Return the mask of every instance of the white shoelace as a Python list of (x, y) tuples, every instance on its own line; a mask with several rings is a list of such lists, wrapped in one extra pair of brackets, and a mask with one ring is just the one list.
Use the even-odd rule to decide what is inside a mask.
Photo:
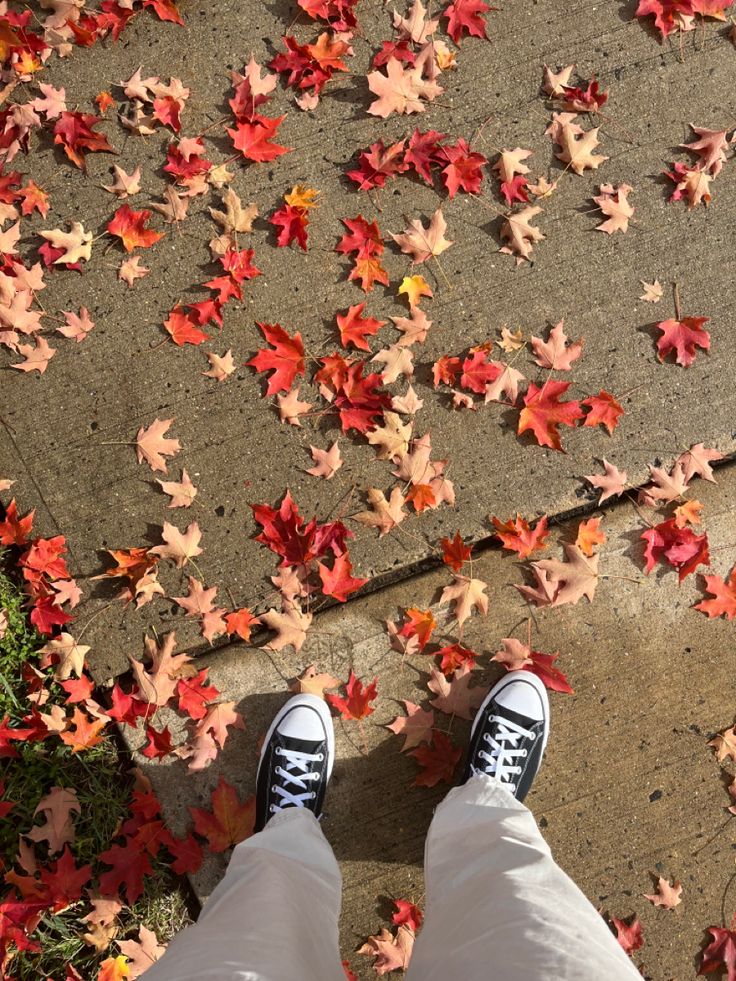
[[(503, 783), (508, 784), (512, 774), (520, 774), (523, 768), (513, 761), (527, 756), (527, 750), (518, 746), (520, 738), (535, 740), (535, 733), (526, 729), (509, 719), (493, 714), (489, 720), (499, 726), (495, 738), (486, 732), (483, 739), (491, 748), (491, 753), (481, 750), (477, 757), (485, 761), (485, 766), (472, 768), (475, 775), (484, 774), (493, 776)], [(508, 788), (513, 794), (516, 790), (516, 785), (512, 783)]]
[[(322, 753), (314, 754), (277, 747), (274, 753), (286, 761), (285, 768), (279, 765), (275, 767), (274, 773), (284, 782), (284, 786), (273, 784), (271, 790), (282, 798), (278, 804), (272, 803), (269, 810), (273, 814), (280, 812), (284, 807), (294, 806), (304, 808), (307, 801), (316, 797), (316, 793), (308, 789), (309, 781), (320, 780), (320, 773), (310, 769), (310, 764), (314, 762), (320, 762), (325, 758)], [(294, 793), (289, 787), (297, 788), (302, 793)]]

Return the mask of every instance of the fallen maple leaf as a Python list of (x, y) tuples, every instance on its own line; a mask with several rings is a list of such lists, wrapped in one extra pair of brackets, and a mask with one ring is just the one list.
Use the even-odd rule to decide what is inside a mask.
[(311, 664), (293, 681), (289, 685), (289, 691), (296, 694), (305, 693), (312, 694), (324, 699), (326, 688), (339, 688), (342, 684), (341, 680), (325, 672), (319, 672), (315, 664)]
[(595, 154), (593, 150), (601, 144), (598, 138), (599, 126), (583, 133), (578, 126), (565, 122), (560, 125), (555, 138), (561, 149), (554, 155), (560, 160), (569, 166), (576, 174), (581, 175), (588, 169), (596, 169), (609, 158), (606, 156)]
[(519, 414), (518, 435), (531, 430), (540, 446), (547, 446), (564, 453), (560, 440), (559, 425), (575, 426), (577, 420), (585, 415), (578, 401), (561, 402), (560, 397), (565, 394), (570, 386), (569, 382), (558, 382), (549, 380), (541, 387), (531, 383), (524, 397), (524, 407)]
[(147, 670), (142, 663), (129, 654), (128, 657), (138, 689), (136, 696), (142, 701), (155, 706), (164, 706), (175, 693), (178, 681), (178, 674), (186, 663), (192, 659), (185, 653), (175, 654), (176, 644), (176, 633), (172, 631), (163, 635), (160, 645), (151, 637), (145, 637), (144, 642), (145, 653), (152, 663)]
[(188, 808), (193, 819), (195, 832), (207, 840), (210, 851), (219, 853), (247, 838), (252, 834), (255, 818), (255, 796), (251, 796), (241, 803), (235, 790), (221, 775), (211, 797), (211, 812), (198, 808)]
[(720, 971), (725, 968), (727, 981), (736, 981), (736, 932), (733, 928), (733, 922), (730, 929), (712, 926), (707, 928), (712, 937), (711, 941), (702, 952), (702, 959), (698, 971), (698, 976)]
[(148, 929), (145, 925), (140, 924), (138, 934), (138, 940), (128, 940), (118, 941), (118, 945), (123, 955), (128, 958), (127, 968), (130, 979), (137, 979), (163, 956), (167, 946), (159, 944), (154, 932)]
[(604, 532), (600, 530), (601, 518), (591, 518), (579, 524), (578, 531), (575, 544), (585, 556), (592, 557), (596, 545), (603, 544), (606, 542), (606, 536)]
[(418, 761), (420, 769), (414, 781), (414, 786), (434, 787), (441, 782), (452, 783), (457, 765), (463, 753), (463, 749), (453, 744), (449, 736), (434, 728), (431, 740), (428, 745), (421, 745), (407, 753)]
[(149, 210), (134, 211), (126, 204), (120, 207), (107, 225), (107, 229), (110, 234), (120, 239), (126, 252), (130, 253), (136, 248), (148, 248), (164, 237), (164, 233), (160, 233), (145, 226), (152, 214)]
[(265, 645), (265, 649), (279, 651), (288, 645), (292, 645), (296, 653), (301, 649), (306, 639), (307, 630), (311, 624), (313, 615), (311, 612), (303, 612), (294, 602), (285, 602), (282, 611), (271, 609), (260, 615), (260, 619), (263, 624), (276, 632), (276, 636)]
[(187, 472), (186, 468), (183, 468), (180, 481), (164, 481), (156, 479), (164, 494), (171, 496), (168, 508), (190, 507), (198, 493), (198, 489), (192, 483)]
[(345, 696), (329, 694), (325, 696), (326, 701), (341, 714), (344, 719), (361, 720), (374, 712), (376, 708), (370, 704), (377, 696), (376, 678), (369, 684), (364, 687), (362, 682), (351, 669), (348, 681), (345, 685)]
[(607, 219), (597, 226), (597, 230), (610, 234), (619, 231), (628, 232), (629, 221), (632, 217), (635, 210), (628, 200), (628, 195), (634, 189), (627, 184), (623, 183), (616, 187), (611, 184), (601, 184), (599, 190), (599, 195), (592, 197)]
[(465, 562), (469, 560), (471, 555), (471, 546), (466, 546), (458, 530), (453, 540), (446, 537), (440, 540), (440, 544), (443, 554), (443, 562), (452, 568), (454, 572), (459, 572)]
[(724, 616), (729, 620), (736, 618), (736, 566), (734, 566), (727, 580), (717, 575), (704, 575), (707, 593), (713, 598), (705, 599), (695, 605), (695, 608), (706, 614), (710, 618)]
[(450, 678), (446, 677), (443, 672), (434, 667), (431, 671), (431, 677), (427, 684), (430, 691), (434, 693), (436, 697), (428, 702), (431, 706), (446, 714), (470, 720), (474, 717), (476, 711), (487, 693), (488, 689), (481, 686), (470, 686), (473, 676), (473, 669), (465, 662), (454, 671)]
[(37, 371), (42, 375), (45, 371), (49, 362), (56, 353), (57, 349), (51, 348), (43, 336), (37, 335), (35, 346), (30, 344), (17, 344), (17, 353), (23, 356), (25, 360), (19, 363), (12, 363), (10, 367), (24, 372)]
[(421, 744), (430, 740), (434, 722), (434, 711), (422, 709), (419, 705), (407, 700), (402, 700), (407, 714), (403, 716), (399, 716), (391, 723), (385, 727), (396, 734), (404, 736), (404, 741), (400, 752), (405, 752)]
[(502, 253), (517, 256), (517, 265), (521, 264), (525, 259), (529, 261), (534, 245), (545, 238), (542, 232), (531, 224), (532, 219), (544, 210), (538, 206), (529, 205), (514, 213), (510, 213), (506, 215), (500, 231), (501, 238), (510, 244), (501, 247), (499, 251)]
[(455, 574), (453, 583), (444, 588), (440, 598), (440, 605), (450, 602), (454, 604), (453, 615), (458, 624), (462, 625), (472, 613), (473, 608), (483, 615), (487, 615), (488, 607), (488, 597), (484, 594), (487, 584), (481, 580)]
[(688, 368), (694, 363), (697, 348), (709, 351), (711, 338), (709, 332), (702, 326), (710, 320), (706, 317), (686, 317), (681, 320), (671, 319), (656, 324), (656, 328), (663, 333), (657, 342), (657, 349), (659, 360), (663, 361), (670, 353), (674, 352), (676, 356), (676, 363)]
[(382, 491), (375, 488), (367, 489), (367, 499), (371, 510), (353, 515), (354, 520), (368, 527), (379, 529), (379, 537), (388, 533), (406, 518), (406, 513), (403, 508), (406, 500), (399, 486), (395, 486), (392, 490), (388, 501)]
[(270, 161), (283, 154), (290, 152), (290, 148), (282, 146), (272, 142), (285, 116), (271, 118), (254, 114), (252, 120), (247, 122), (237, 122), (235, 129), (227, 129), (228, 133), (232, 139), (234, 148), (239, 151), (246, 160), (261, 162)]
[(72, 753), (76, 753), (94, 746), (100, 743), (102, 739), (101, 731), (106, 724), (106, 719), (98, 719), (92, 720), (83, 712), (75, 706), (70, 728), (60, 734), (61, 740), (72, 749)]
[(527, 670), (537, 675), (550, 690), (566, 694), (574, 694), (574, 691), (563, 672), (553, 664), (560, 657), (558, 652), (547, 654), (532, 649), (515, 638), (506, 638), (501, 641), (502, 649), (495, 653), (490, 660), (503, 664), (508, 671), (521, 670)]
[(540, 518), (532, 530), (528, 522), (518, 512), (515, 519), (510, 519), (504, 523), (494, 516), (491, 520), (497, 535), (505, 549), (517, 552), (523, 560), (534, 552), (548, 547), (545, 541), (549, 534), (546, 515)]
[(99, 116), (79, 112), (61, 111), (54, 127), (54, 143), (61, 146), (69, 159), (82, 170), (86, 170), (85, 154), (89, 152), (114, 152), (105, 135), (94, 130), (94, 127), (103, 121)]
[(131, 289), (134, 282), (138, 279), (145, 277), (151, 270), (140, 265), (141, 259), (139, 255), (130, 257), (122, 262), (118, 272), (118, 279), (125, 282)]
[(192, 771), (200, 771), (206, 768), (210, 762), (216, 758), (219, 750), (223, 748), (229, 734), (228, 727), (243, 729), (245, 725), (242, 715), (234, 710), (235, 702), (222, 702), (207, 705), (205, 713), (196, 723), (190, 743), (178, 751), (182, 757), (189, 759), (188, 769)]
[(658, 876), (657, 892), (654, 894), (642, 894), (647, 899), (655, 906), (667, 909), (673, 909), (682, 902), (681, 898), (682, 888), (680, 881), (676, 881), (671, 886), (669, 879)]
[(628, 478), (626, 472), (620, 470), (610, 463), (604, 458), (601, 459), (604, 467), (604, 475), (589, 475), (584, 478), (593, 486), (601, 490), (602, 493), (599, 499), (599, 504), (613, 496), (620, 496), (626, 488)]
[(379, 71), (370, 72), (367, 76), (368, 87), (377, 98), (371, 103), (367, 110), (370, 114), (384, 118), (394, 112), (398, 114), (410, 114), (424, 111), (426, 106), (423, 100), (432, 101), (444, 91), (435, 80), (422, 78), (422, 68), (414, 67), (405, 68), (398, 59), (390, 57), (386, 65), (386, 75)]
[(165, 521), (162, 530), (163, 544), (154, 547), (149, 550), (151, 554), (174, 562), (177, 568), (183, 568), (189, 559), (201, 554), (203, 550), (198, 546), (201, 539), (201, 532), (197, 522), (190, 523), (184, 533), (175, 526)]
[(642, 946), (644, 942), (642, 934), (641, 922), (636, 914), (629, 922), (611, 916), (611, 921), (616, 931), (616, 938), (626, 954), (630, 955)]
[(301, 336), (297, 331), (292, 338), (279, 324), (259, 323), (257, 325), (272, 349), (259, 350), (257, 354), (246, 363), (260, 372), (272, 370), (273, 374), (268, 378), (267, 395), (272, 395), (280, 391), (289, 391), (297, 375), (303, 376), (305, 372), (304, 349)]
[(174, 419), (162, 420), (157, 418), (147, 427), (140, 427), (136, 437), (136, 444), (138, 463), (147, 462), (153, 471), (160, 471), (167, 472), (166, 457), (172, 457), (181, 450), (181, 445), (177, 439), (164, 436)]
[(93, 232), (87, 232), (82, 223), (74, 221), (71, 225), (71, 232), (65, 232), (60, 229), (42, 230), (39, 234), (49, 242), (54, 250), (61, 250), (58, 256), (53, 259), (53, 265), (73, 265), (81, 261), (89, 261), (91, 257), (91, 251), (93, 239)]
[(317, 568), (322, 584), (322, 591), (325, 596), (330, 596), (341, 602), (346, 602), (350, 594), (356, 591), (370, 580), (352, 577), (352, 565), (348, 553), (345, 552), (335, 558), (332, 570), (323, 563), (319, 561)]
[(415, 938), (414, 932), (406, 924), (398, 927), (395, 937), (385, 926), (378, 935), (369, 936), (365, 944), (358, 949), (358, 953), (375, 958), (373, 968), (379, 976), (398, 970), (405, 971), (409, 965)]
[(644, 289), (644, 293), (638, 298), (646, 302), (656, 303), (661, 300), (663, 293), (662, 286), (656, 278), (651, 284), (643, 280), (639, 280)]
[(431, 257), (437, 257), (454, 243), (444, 237), (447, 227), (441, 209), (437, 209), (430, 220), (429, 224), (426, 229), (420, 219), (414, 219), (409, 222), (405, 233), (391, 235), (403, 252), (412, 256), (412, 261), (416, 264), (424, 262)]
[(336, 320), (340, 335), (341, 342), (345, 348), (350, 344), (362, 350), (369, 351), (370, 347), (365, 338), (375, 335), (381, 327), (385, 325), (386, 321), (378, 320), (372, 317), (363, 317), (366, 304), (364, 302), (359, 304), (350, 306), (346, 312), (337, 314)]
[(699, 139), (689, 144), (682, 144), (681, 147), (690, 151), (700, 157), (699, 168), (709, 172), (715, 177), (719, 174), (727, 158), (725, 152), (728, 147), (729, 142), (726, 131), (716, 131), (694, 126), (690, 124), (691, 128)]
[(315, 463), (314, 467), (306, 469), (305, 472), (317, 477), (321, 477), (327, 479), (331, 479), (343, 464), (339, 446), (336, 440), (328, 450), (323, 450), (310, 445), (310, 451)]
[(530, 340), (530, 345), (535, 355), (535, 363), (541, 367), (550, 370), (571, 370), (573, 362), (581, 356), (583, 348), (582, 338), (574, 343), (568, 343), (569, 340), (564, 330), (564, 318), (549, 330), (546, 343), (540, 338), (532, 336)]
[(557, 606), (569, 603), (576, 603), (584, 596), (592, 603), (598, 582), (598, 568), (599, 556), (586, 557), (576, 545), (564, 544), (564, 549), (567, 561), (562, 561), (549, 559), (533, 562), (531, 567), (537, 580), (536, 587), (516, 585), (517, 589), (525, 596), (540, 606)]
[(72, 817), (73, 812), (80, 813), (81, 807), (76, 793), (72, 788), (55, 787), (39, 801), (34, 813), (34, 817), (41, 813), (45, 818), (45, 823), (39, 826), (35, 824), (25, 836), (35, 842), (47, 841), (49, 855), (61, 852), (65, 844), (74, 842), (75, 832)]
[(716, 450), (705, 448), (703, 443), (697, 443), (679, 457), (677, 462), (682, 465), (685, 482), (689, 482), (695, 474), (711, 482), (716, 483), (710, 463), (724, 459), (723, 454)]
[(79, 644), (71, 634), (62, 631), (59, 635), (50, 640), (40, 649), (39, 653), (50, 655), (55, 664), (54, 677), (56, 681), (65, 681), (73, 674), (80, 678), (85, 666), (85, 657), (91, 648), (86, 645)]

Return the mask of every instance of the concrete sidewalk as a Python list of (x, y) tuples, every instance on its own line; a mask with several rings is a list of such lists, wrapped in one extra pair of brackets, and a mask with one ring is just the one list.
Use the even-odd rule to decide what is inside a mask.
[[(652, 459), (671, 459), (696, 440), (734, 452), (732, 366), (736, 361), (736, 333), (731, 328), (734, 288), (725, 266), (736, 247), (736, 170), (728, 164), (713, 184), (713, 205), (688, 212), (682, 203), (669, 204), (659, 176), (689, 133), (687, 122), (715, 128), (731, 124), (722, 99), (733, 80), (733, 51), (714, 26), (685, 38), (682, 63), (676, 44), (661, 47), (622, 5), (543, 1), (520, 12), (512, 7), (490, 14), (490, 43), (464, 42), (457, 69), (442, 77), (447, 93), (420, 117), (371, 118), (365, 81), (372, 45), (356, 43), (351, 76), (332, 83), (314, 114), (301, 112), (280, 88), (270, 106), (286, 113), (282, 140), (295, 151), (268, 165), (236, 166), (235, 190), (268, 216), (294, 182), (308, 183), (322, 192), (310, 229), (310, 251), (274, 248), (273, 229), (261, 218), (248, 241), (264, 274), (248, 286), (245, 302), (226, 307), (224, 330), (201, 348), (154, 347), (164, 336), (160, 325), (175, 302), (202, 298), (195, 286), (215, 274), (206, 244), (215, 229), (206, 209), (220, 198), (195, 199), (181, 230), (164, 225), (168, 236), (141, 256), (152, 273), (130, 290), (115, 277), (122, 254), (98, 242), (84, 274), (51, 272), (42, 302), (49, 311), (87, 306), (98, 326), (81, 346), (59, 339), (59, 352), (42, 378), (4, 372), (0, 459), (20, 498), (40, 505), (47, 529), (68, 535), (76, 574), (83, 580), (105, 567), (102, 550), (158, 543), (163, 519), (198, 521), (204, 533), (200, 566), (208, 582), (228, 588), (236, 604), (256, 604), (267, 594), (270, 557), (254, 541), (249, 503), (277, 503), (288, 485), (305, 514), (325, 518), (364, 509), (367, 487), (390, 488), (392, 470), (363, 442), (341, 439), (346, 464), (329, 485), (305, 475), (309, 443), (327, 447), (339, 431), (326, 425), (282, 426), (258, 376), (243, 367), (222, 386), (203, 376), (206, 349), (222, 353), (231, 347), (240, 366), (261, 346), (256, 319), (302, 331), (308, 351), (327, 354), (337, 347), (334, 313), (366, 298), (368, 314), (382, 319), (406, 313), (394, 292), (410, 263), (390, 245), (386, 261), (393, 287), (366, 295), (347, 279), (348, 264), (334, 252), (344, 217), (376, 217), (383, 234), (402, 230), (406, 216), (430, 215), (442, 204), (454, 246), (441, 257), (448, 285), (430, 262), (422, 268), (436, 294), (425, 306), (434, 326), (416, 353), (415, 389), (425, 402), (414, 431), (431, 433), (435, 459), (447, 459), (458, 502), (410, 519), (383, 540), (357, 526), (353, 556), (357, 574), (384, 581), (400, 577), (429, 555), (431, 543), (456, 528), (475, 541), (488, 534), (487, 515), (560, 513), (592, 498), (580, 477), (597, 469), (596, 458), (605, 455), (640, 483)], [(395, 140), (419, 125), (470, 139), (484, 123), (477, 147), (491, 158), (501, 147), (528, 146), (534, 171), (561, 176), (545, 127), (550, 115), (538, 93), (543, 66), (575, 62), (582, 78), (596, 73), (610, 93), (601, 136), (607, 163), (582, 177), (566, 174), (538, 222), (547, 238), (534, 249), (535, 264), (516, 268), (511, 257), (499, 255), (497, 204), (460, 194), (454, 200), (409, 178), (400, 178), (377, 196), (356, 192), (344, 176), (359, 151), (378, 139)], [(291, 7), (250, 2), (188, 3), (186, 29), (137, 17), (119, 44), (83, 50), (49, 68), (48, 80), (66, 87), (68, 104), (89, 107), (94, 96), (143, 66), (144, 74), (179, 75), (193, 94), (183, 114), (183, 134), (194, 135), (224, 116), (228, 67), (240, 69), (251, 53), (265, 63), (292, 18)], [(566, 434), (566, 455), (543, 449), (515, 435), (515, 415), (497, 404), (457, 413), (431, 385), (431, 364), (440, 354), (455, 354), (496, 335), (502, 323), (539, 336), (564, 316), (570, 337), (584, 337), (584, 354), (572, 374), (576, 398), (606, 389), (621, 399), (627, 413), (613, 436), (585, 428)], [(137, 209), (160, 197), (168, 182), (160, 170), (170, 133), (136, 139), (112, 121), (104, 126), (120, 155), (89, 154), (87, 179), (46, 146), (27, 157), (29, 173), (53, 198), (49, 217), (26, 219), (26, 228), (47, 228), (79, 216), (95, 233), (102, 230), (119, 203), (102, 190), (113, 160), (128, 169), (142, 165), (144, 192), (130, 201)], [(126, 668), (126, 652), (139, 650), (142, 631), (161, 616), (152, 606), (138, 614), (109, 603), (107, 585), (87, 583), (92, 668), (100, 681)], [(171, 430), (184, 447), (169, 468), (176, 478), (184, 465), (201, 490), (191, 512), (171, 513), (147, 466), (137, 466), (133, 447), (120, 445), (155, 418), (176, 418)], [(657, 362), (650, 322), (673, 316), (670, 280), (680, 284), (685, 313), (711, 317), (713, 345), (690, 369)], [(628, 235), (599, 235), (590, 197), (607, 181), (633, 184), (636, 213)], [(390, 34), (389, 13), (367, 4), (363, 16), (367, 36), (374, 42)], [(640, 280), (657, 277), (667, 286), (657, 306), (639, 302)], [(228, 140), (215, 127), (204, 139), (215, 162), (231, 155)], [(525, 353), (516, 366), (537, 382), (545, 375)]]
[[(601, 549), (601, 577), (594, 602), (533, 611), (532, 647), (546, 653), (560, 652), (558, 663), (575, 689), (574, 697), (552, 693), (552, 733), (545, 762), (528, 800), (557, 859), (598, 908), (622, 919), (638, 913), (646, 944), (633, 958), (653, 981), (692, 977), (707, 925), (721, 925), (721, 904), (732, 870), (732, 831), (727, 782), (706, 741), (733, 722), (734, 624), (710, 620), (690, 607), (702, 597), (700, 577), (690, 576), (678, 587), (676, 572), (643, 576), (641, 532), (647, 527), (634, 506), (628, 502), (605, 513), (602, 523), (609, 540)], [(404, 711), (398, 700), (426, 701), (431, 658), (404, 658), (391, 648), (383, 621), (411, 605), (426, 608), (450, 580), (449, 571), (437, 570), (318, 615), (302, 652), (283, 656), (237, 644), (202, 658), (214, 683), (236, 701), (247, 722), (245, 732), (233, 731), (215, 766), (199, 774), (187, 773), (184, 762), (138, 760), (164, 801), (167, 817), (178, 831), (189, 825), (188, 806), (205, 806), (221, 773), (245, 796), (253, 792), (259, 740), (287, 694), (287, 681), (311, 662), (341, 678), (352, 668), (363, 679), (379, 678), (376, 711), (364, 726), (336, 721), (337, 759), (323, 826), (344, 870), (342, 952), (362, 979), (374, 977), (368, 961), (352, 952), (388, 919), (392, 896), (423, 902), (423, 840), (433, 809), (448, 787), (414, 788), (415, 761), (399, 752), (403, 740), (383, 727)], [(520, 565), (508, 554), (489, 549), (473, 565), (473, 575), (488, 581), (489, 616), (467, 620), (461, 642), (479, 653), (480, 682), (490, 685), (502, 672), (490, 659), (504, 637), (526, 639), (529, 610), (511, 583), (524, 581)], [(733, 565), (736, 467), (721, 468), (718, 485), (697, 482), (697, 496), (704, 504), (714, 568), (723, 574)], [(641, 894), (652, 893), (658, 874), (683, 882), (683, 903), (673, 911), (655, 909)], [(203, 899), (223, 872), (225, 859), (211, 859), (192, 884)], [(459, 745), (465, 745), (470, 723), (438, 714), (437, 721)], [(553, 528), (556, 542), (575, 540), (577, 522)], [(180, 725), (173, 713), (163, 713), (160, 724)], [(726, 919), (735, 900), (726, 898)]]

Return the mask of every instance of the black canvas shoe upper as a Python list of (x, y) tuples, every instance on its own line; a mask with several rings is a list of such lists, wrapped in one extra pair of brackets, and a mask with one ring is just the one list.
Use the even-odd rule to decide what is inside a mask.
[(255, 831), (261, 831), (270, 817), (286, 808), (299, 807), (307, 808), (318, 817), (321, 812), (334, 755), (332, 725), (329, 710), (324, 702), (314, 696), (300, 695), (290, 699), (276, 717), (264, 741), (257, 777)]
[(507, 675), (491, 690), (478, 711), (472, 730), (464, 781), (477, 774), (482, 773), (494, 776), (521, 801), (525, 798), (540, 767), (549, 729), (549, 708), (546, 692), (541, 681), (529, 672), (516, 671)]

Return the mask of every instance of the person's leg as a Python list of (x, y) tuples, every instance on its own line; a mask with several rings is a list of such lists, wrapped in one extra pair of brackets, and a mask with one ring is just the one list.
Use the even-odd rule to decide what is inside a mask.
[(145, 973), (151, 981), (282, 981), (299, 978), (305, 981), (345, 981), (338, 948), (338, 922), (341, 894), (341, 879), (338, 864), (317, 820), (334, 756), (332, 721), (324, 701), (304, 694), (291, 699), (278, 714), (265, 739), (258, 776), (256, 834), (235, 848), (225, 876), (207, 901), (197, 923), (175, 938), (162, 958)]
[(548, 701), (543, 687), (530, 672), (511, 672), (493, 689), (479, 711), (471, 737), (467, 782), (451, 791), (437, 809), (426, 841), (425, 868), (427, 902), (425, 921), (415, 945), (406, 981), (445, 981), (449, 976), (471, 981), (518, 981), (612, 981), (641, 977), (601, 917), (580, 890), (555, 863), (532, 815), (519, 798), (525, 796), (539, 767), (548, 731)]

